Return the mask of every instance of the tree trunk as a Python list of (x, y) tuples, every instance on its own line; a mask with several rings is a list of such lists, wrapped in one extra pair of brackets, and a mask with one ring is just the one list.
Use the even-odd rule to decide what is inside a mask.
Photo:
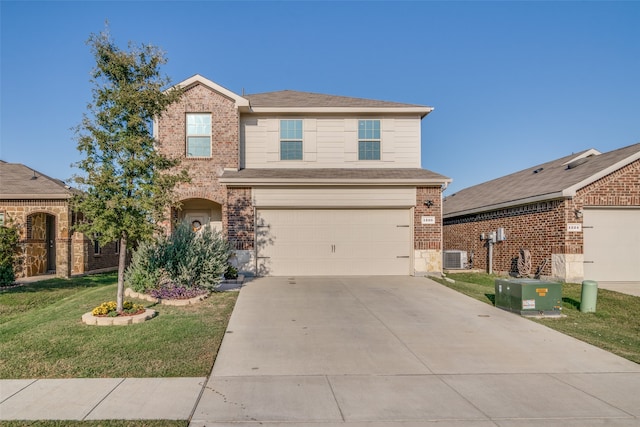
[(123, 312), (124, 292), (124, 273), (126, 265), (127, 236), (123, 232), (120, 242), (119, 260), (118, 269), (117, 299), (116, 300), (117, 307), (116, 308), (117, 312)]

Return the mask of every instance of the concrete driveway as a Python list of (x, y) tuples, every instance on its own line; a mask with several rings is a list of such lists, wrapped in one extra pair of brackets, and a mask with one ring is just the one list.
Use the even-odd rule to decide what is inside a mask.
[(194, 411), (191, 426), (255, 426), (258, 422), (273, 426), (307, 425), (317, 427), (347, 424), (354, 427), (412, 426), (436, 425), (476, 427), (493, 426), (640, 426), (640, 366), (528, 320), (474, 300), (425, 278), (403, 277), (372, 277), (330, 278), (309, 277), (303, 278), (262, 278), (249, 283), (241, 292), (210, 378)]

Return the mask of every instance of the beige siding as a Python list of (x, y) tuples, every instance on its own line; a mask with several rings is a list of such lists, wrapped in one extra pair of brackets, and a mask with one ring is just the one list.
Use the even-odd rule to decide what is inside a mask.
[(286, 188), (278, 187), (268, 188), (258, 187), (253, 189), (254, 206), (259, 207), (381, 207), (410, 207), (415, 205), (416, 195), (415, 187), (378, 187), (374, 188), (348, 187), (304, 187)]
[(362, 117), (312, 117), (303, 119), (303, 161), (279, 161), (279, 120), (297, 118), (293, 116), (272, 117), (258, 116), (244, 116), (241, 121), (242, 167), (249, 168), (371, 168), (397, 167), (419, 168), (421, 148), (420, 117), (372, 117), (381, 120), (382, 142), (380, 161), (358, 161), (357, 122)]

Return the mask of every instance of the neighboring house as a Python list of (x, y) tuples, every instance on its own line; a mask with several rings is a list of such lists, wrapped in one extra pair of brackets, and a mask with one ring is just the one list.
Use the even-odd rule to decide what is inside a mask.
[(585, 279), (601, 281), (640, 282), (640, 143), (605, 153), (601, 153), (594, 149), (571, 155), (459, 191), (444, 199), (444, 249), (465, 251), (469, 259), (473, 253), (473, 268), (488, 269), (487, 252), (487, 240), (481, 241), (479, 236), (503, 229), (506, 240), (493, 244), (493, 270), (497, 272), (515, 272), (516, 261), (521, 249), (530, 251), (533, 273), (540, 269), (540, 275), (570, 282), (580, 282)]
[(234, 247), (240, 271), (262, 275), (294, 276), (299, 275), (411, 275), (442, 271), (441, 193), (451, 179), (421, 168), (421, 121), (433, 108), (425, 106), (292, 91), (284, 91), (240, 96), (197, 74), (178, 84), (186, 90), (182, 100), (170, 106), (154, 125), (159, 150), (168, 156), (181, 158), (191, 177), (191, 183), (178, 186), (177, 193), (182, 203), (181, 210), (173, 212), (174, 220), (186, 220), (196, 228), (202, 224), (210, 224), (224, 233)]
[(66, 185), (63, 181), (51, 178), (24, 165), (0, 161), (0, 226), (16, 226), (20, 234), (20, 247), (22, 251), (22, 266), (15, 276), (19, 278), (53, 273), (61, 277), (99, 271), (112, 268), (118, 265), (118, 257), (115, 243), (101, 247), (80, 233), (71, 231), (74, 215), (70, 207), (69, 201), (75, 190)]

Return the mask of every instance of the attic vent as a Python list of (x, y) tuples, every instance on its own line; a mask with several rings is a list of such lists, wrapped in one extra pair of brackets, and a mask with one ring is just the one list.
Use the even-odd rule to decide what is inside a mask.
[(534, 174), (536, 174), (542, 171), (544, 168), (541, 167), (533, 171)]
[(583, 157), (585, 158), (580, 158), (575, 160), (571, 162), (567, 165), (567, 169), (572, 169), (585, 163), (588, 161), (588, 157)]

